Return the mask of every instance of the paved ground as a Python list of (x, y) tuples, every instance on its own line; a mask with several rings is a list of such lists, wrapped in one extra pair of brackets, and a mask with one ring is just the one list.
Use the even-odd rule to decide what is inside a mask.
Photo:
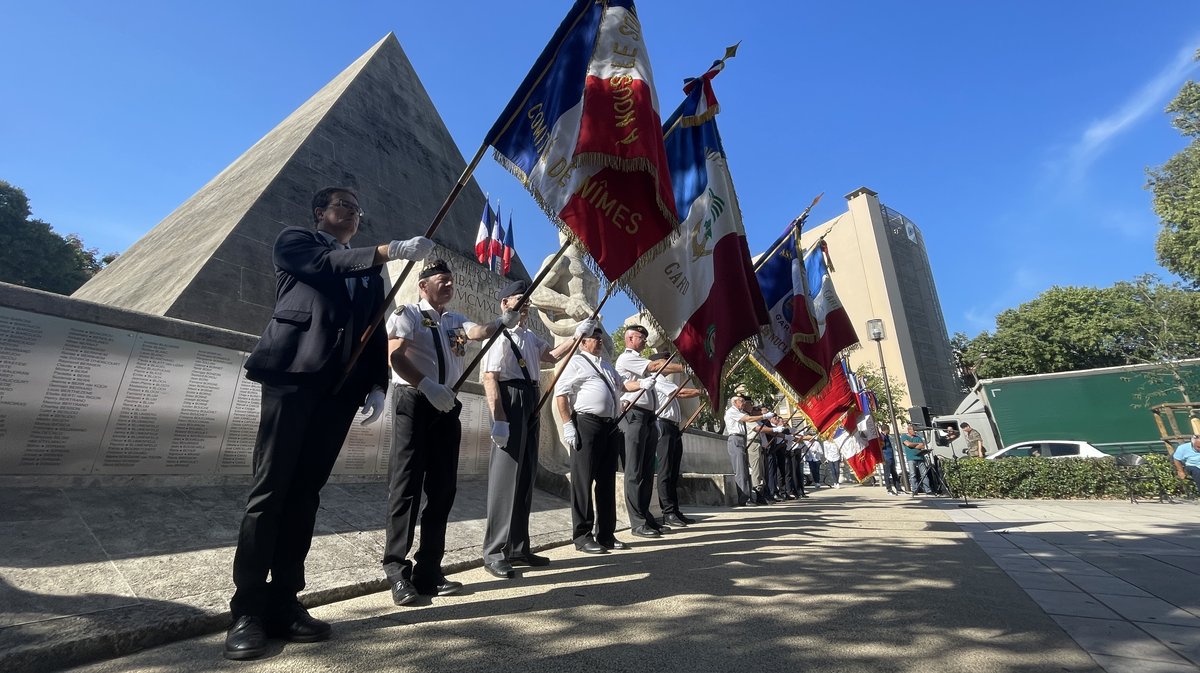
[[(454, 575), (469, 586), (464, 594), (397, 608), (383, 592), (316, 607), (312, 613), (335, 623), (335, 640), (317, 645), (275, 644), (269, 656), (256, 662), (227, 662), (220, 658), (222, 634), (217, 632), (84, 667), (86, 671), (264, 670), (427, 670), (436, 666), (461, 671), (582, 669), (695, 671), (815, 669), (837, 671), (1135, 671), (1139, 673), (1200, 671), (1200, 511), (1196, 503), (1131, 505), (1123, 502), (986, 501), (977, 509), (958, 509), (952, 500), (889, 498), (877, 488), (854, 487), (816, 492), (810, 500), (762, 508), (707, 511), (701, 524), (652, 542), (637, 540), (634, 550), (597, 557), (578, 554), (569, 546), (552, 549), (549, 569), (527, 569), (517, 581), (496, 580), (476, 567)], [(1, 551), (0, 670), (50, 670), (73, 650), (54, 639), (79, 639), (88, 629), (55, 629), (76, 622), (107, 631), (133, 613), (154, 614), (144, 606), (165, 603), (177, 611), (183, 599), (149, 601), (130, 585), (125, 606), (85, 615), (53, 617), (46, 609), (92, 603), (87, 588), (67, 581), (38, 591), (29, 578), (78, 576), (86, 567), (62, 561), (51, 567), (12, 566), (27, 537)], [(165, 578), (212, 575), (207, 593), (228, 597), (227, 579), (185, 554), (144, 555), (139, 566), (157, 557)], [(478, 522), (468, 504), (457, 511), (450, 538), (471, 537), (458, 552), (460, 567), (475, 564)], [(541, 542), (566, 539), (562, 503), (539, 493)], [(358, 594), (378, 587), (377, 555), (364, 552), (363, 576), (321, 567), (317, 575), (347, 576)], [(323, 529), (319, 547), (336, 547), (378, 532)], [(192, 604), (192, 622), (219, 629), (225, 615)], [(227, 575), (229, 549), (211, 544), (197, 553), (224, 557), (212, 566)], [(133, 630), (108, 638), (129, 649), (140, 643)], [(9, 522), (0, 524), (6, 540), (15, 528)], [(68, 491), (61, 495), (74, 503), (81, 497)], [(40, 651), (26, 639), (40, 637)]]

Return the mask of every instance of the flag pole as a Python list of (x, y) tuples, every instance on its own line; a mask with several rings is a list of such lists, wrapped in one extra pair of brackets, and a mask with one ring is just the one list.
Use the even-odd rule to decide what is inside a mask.
[[(823, 197), (824, 191), (816, 196), (800, 215), (795, 218), (785, 229), (785, 234), (789, 228), (795, 227), (797, 234), (807, 219), (811, 210), (820, 200)], [(778, 244), (762, 255), (754, 266), (754, 270), (757, 271), (764, 265), (779, 248), (786, 244), (787, 238), (781, 237)], [(799, 247), (797, 244), (797, 250), (799, 253)]]
[(688, 429), (698, 417), (708, 403), (707, 397), (706, 399), (701, 401), (696, 410), (683, 426), (681, 427), (680, 432), (682, 433)]
[[(546, 390), (533, 410), (530, 416), (532, 418), (536, 418), (541, 409), (545, 404), (551, 395), (565, 367), (560, 367), (555, 373)], [(599, 312), (612, 294), (616, 286), (616, 282), (610, 282), (609, 286), (605, 294), (591, 315), (589, 319), (598, 319)], [(581, 343), (582, 338), (574, 338), (572, 347), (562, 360), (564, 363), (572, 358)]]
[[(616, 419), (618, 426), (620, 422), (636, 404), (643, 394), (645, 393), (646, 389), (642, 388), (637, 393), (634, 398), (630, 401), (628, 405)], [(668, 366), (678, 353), (676, 351), (671, 354), (664, 363), (662, 368), (666, 368)]]
[(655, 411), (655, 415), (659, 416), (676, 398), (685, 386), (693, 380), (694, 374), (688, 376), (684, 382), (676, 388), (676, 389), (660, 407)]
[[(532, 292), (544, 279), (551, 269), (566, 252), (571, 243), (569, 238), (560, 248), (553, 258), (545, 265), (532, 282), (529, 287), (521, 296), (516, 305), (510, 310), (518, 312), (527, 304)], [(469, 364), (453, 387), (455, 393), (459, 390), (469, 375), (481, 361), (484, 355), (500, 335), (503, 328), (502, 325), (490, 336)]]
[[(408, 260), (401, 274), (374, 315), (353, 351), (347, 364), (333, 389), (334, 394), (340, 391), (373, 334), (383, 321), (389, 307), (395, 298), (415, 263), (413, 260)], [(466, 185), (489, 145), (486, 141), (481, 145), (472, 159), (462, 173), (428, 227), (424, 235), (425, 238), (431, 238)]]

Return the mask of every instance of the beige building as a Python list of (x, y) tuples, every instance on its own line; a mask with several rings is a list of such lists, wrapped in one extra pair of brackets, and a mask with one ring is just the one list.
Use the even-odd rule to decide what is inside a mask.
[(931, 415), (952, 413), (962, 397), (953, 363), (953, 358), (938, 295), (921, 232), (910, 219), (880, 203), (875, 192), (862, 187), (846, 195), (848, 211), (803, 233), (801, 239), (805, 249), (824, 235), (832, 263), (831, 278), (863, 346), (849, 355), (853, 368), (867, 362), (879, 369), (879, 350), (867, 331), (867, 320), (882, 319), (886, 333), (881, 348), (889, 376), (906, 384), (907, 395), (895, 400), (896, 407), (927, 406)]

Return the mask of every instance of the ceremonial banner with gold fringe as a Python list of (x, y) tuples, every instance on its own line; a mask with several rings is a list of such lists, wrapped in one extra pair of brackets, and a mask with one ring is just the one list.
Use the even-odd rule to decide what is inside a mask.
[(551, 220), (589, 253), (598, 271), (610, 280), (618, 280), (665, 249), (678, 222), (665, 153), (657, 99), (642, 29), (632, 0), (577, 0), (564, 20), (488, 134), (486, 142), (494, 148), (496, 159), (522, 181)]
[[(724, 57), (698, 78), (689, 80), (685, 89), (686, 98), (668, 120), (663, 130), (672, 184), (682, 220), (679, 233), (669, 248), (627, 278), (627, 286), (635, 302), (639, 303), (694, 371), (698, 381), (706, 388), (715, 408), (722, 408), (720, 381), (731, 352), (742, 342), (758, 333), (759, 327), (767, 322), (766, 308), (752, 266), (740, 209), (715, 119), (718, 110), (711, 82), (724, 66)], [(728, 49), (726, 59), (733, 55), (735, 48)]]

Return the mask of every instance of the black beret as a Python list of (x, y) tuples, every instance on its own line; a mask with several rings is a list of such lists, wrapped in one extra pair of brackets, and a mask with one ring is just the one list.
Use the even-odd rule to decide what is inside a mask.
[(529, 283), (525, 280), (519, 279), (510, 283), (498, 293), (497, 298), (500, 299), (504, 299), (511, 296), (524, 294), (528, 291)]
[(649, 333), (648, 329), (643, 326), (634, 324), (635, 325), (627, 325), (623, 331), (636, 331), (640, 333), (643, 337), (648, 337)]
[(429, 262), (422, 270), (419, 275), (419, 280), (428, 278), (432, 276), (447, 273), (453, 273), (444, 259), (436, 259)]

